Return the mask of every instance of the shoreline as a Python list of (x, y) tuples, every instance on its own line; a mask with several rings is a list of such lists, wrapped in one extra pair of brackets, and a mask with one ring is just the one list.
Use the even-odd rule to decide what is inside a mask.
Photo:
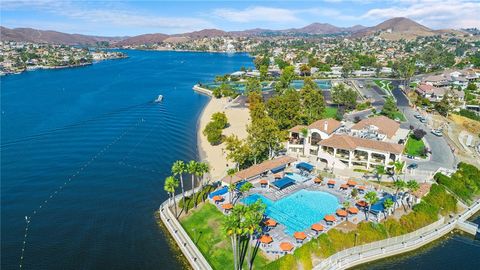
[(197, 122), (197, 150), (199, 159), (208, 163), (210, 168), (210, 176), (212, 181), (220, 180), (226, 173), (226, 169), (234, 167), (234, 163), (227, 161), (226, 157), (225, 144), (211, 145), (203, 134), (203, 130), (210, 121), (213, 114), (217, 112), (224, 112), (227, 116), (228, 122), (229, 124), (227, 128), (223, 129), (222, 133), (225, 137), (234, 134), (240, 139), (245, 139), (248, 135), (247, 130), (247, 126), (250, 120), (249, 109), (240, 107), (232, 106), (236, 100), (230, 101), (226, 98), (222, 98), (218, 99), (210, 96), (210, 99), (203, 109)]

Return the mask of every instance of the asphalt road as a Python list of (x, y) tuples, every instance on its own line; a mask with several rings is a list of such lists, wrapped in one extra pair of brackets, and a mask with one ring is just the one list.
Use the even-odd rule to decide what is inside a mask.
[(406, 159), (407, 164), (416, 163), (418, 164), (418, 170), (423, 170), (436, 171), (439, 167), (450, 168), (455, 168), (456, 164), (456, 160), (450, 147), (444, 138), (435, 136), (430, 132), (431, 128), (426, 124), (422, 123), (413, 116), (419, 112), (409, 107), (408, 99), (400, 89), (398, 80), (394, 84), (393, 94), (397, 100), (397, 106), (404, 114), (407, 120), (407, 122), (401, 124), (401, 128), (409, 129), (411, 124), (414, 128), (421, 128), (427, 132), (425, 139), (429, 148), (432, 152), (430, 160), (428, 161)]

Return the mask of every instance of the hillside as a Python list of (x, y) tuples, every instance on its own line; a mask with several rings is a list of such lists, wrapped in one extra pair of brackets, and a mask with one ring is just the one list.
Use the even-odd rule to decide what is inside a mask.
[(383, 38), (391, 40), (406, 39), (413, 39), (419, 36), (431, 36), (436, 34), (435, 31), (416, 22), (410, 19), (403, 17), (397, 17), (385, 21), (375, 26), (366, 28), (358, 32), (355, 36), (361, 37), (375, 34), (379, 34)]
[(111, 37), (93, 36), (77, 34), (71, 34), (54, 31), (46, 30), (40, 30), (29, 28), (17, 28), (11, 29), (4, 27), (0, 27), (0, 40), (5, 41), (20, 41), (40, 43), (53, 43), (70, 45), (87, 44), (94, 44), (101, 41), (109, 41), (107, 42), (117, 41), (123, 39), (123, 37)]

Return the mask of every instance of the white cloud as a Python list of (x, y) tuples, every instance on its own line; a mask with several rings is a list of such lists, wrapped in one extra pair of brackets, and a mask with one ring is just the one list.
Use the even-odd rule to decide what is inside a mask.
[(295, 11), (287, 9), (257, 6), (255, 7), (251, 7), (241, 10), (231, 9), (227, 8), (223, 8), (215, 9), (213, 12), (214, 15), (222, 19), (227, 21), (244, 23), (251, 22), (264, 22), (285, 23), (298, 22), (303, 21), (295, 15)]
[(361, 16), (361, 18), (376, 19), (386, 19), (394, 17), (407, 17), (427, 26), (435, 29), (446, 28), (455, 28), (455, 29), (467, 27), (480, 27), (480, 2), (448, 1), (406, 1), (409, 2), (414, 2), (413, 4), (401, 6), (395, 6), (387, 8), (378, 8), (370, 10)]
[[(21, 0), (6, 0), (2, 2), (2, 9), (7, 10), (21, 10), (25, 8), (32, 8), (74, 20), (78, 20), (88, 24), (100, 24), (99, 27), (103, 27), (109, 25), (114, 27), (137, 28), (143, 27), (150, 29), (156, 28), (159, 32), (172, 33), (185, 32), (215, 27), (212, 23), (204, 19), (189, 17), (172, 17), (151, 15), (148, 11), (139, 12), (129, 9), (115, 2), (96, 2), (94, 6), (91, 2), (72, 1), (62, 0), (39, 0), (35, 1)], [(41, 23), (37, 26), (44, 28), (49, 24), (47, 22)]]

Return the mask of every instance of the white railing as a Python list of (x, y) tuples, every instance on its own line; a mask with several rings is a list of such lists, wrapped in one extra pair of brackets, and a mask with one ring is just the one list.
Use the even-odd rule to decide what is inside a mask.
[(441, 219), (414, 232), (399, 236), (347, 249), (339, 252), (321, 261), (314, 269), (342, 269), (356, 265), (376, 259), (379, 257), (384, 257), (397, 254), (415, 248), (420, 244), (422, 245), (427, 241), (431, 241), (440, 237), (454, 228), (455, 224), (454, 222), (449, 223), (444, 225), (444, 218), (442, 217)]
[[(203, 255), (198, 249), (176, 218), (174, 214), (170, 211), (169, 204), (170, 200), (166, 200), (160, 205), (159, 210), (160, 217), (162, 221), (181, 250), (189, 262), (193, 269), (198, 270), (212, 270), (212, 268), (207, 261)], [(181, 193), (174, 198), (178, 203), (182, 197)], [(184, 194), (186, 196), (192, 193), (192, 189)]]

